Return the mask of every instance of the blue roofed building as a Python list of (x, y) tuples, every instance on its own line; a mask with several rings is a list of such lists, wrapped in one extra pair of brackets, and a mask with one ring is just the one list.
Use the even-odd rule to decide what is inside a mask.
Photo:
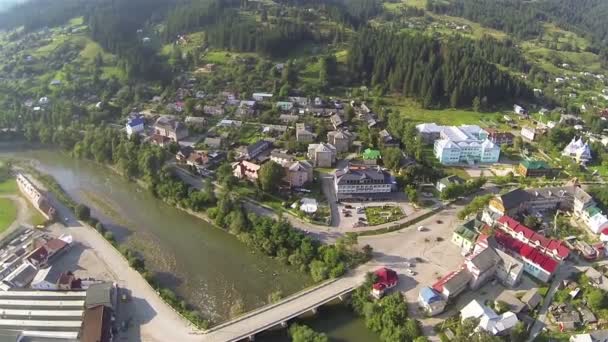
[(139, 116), (135, 116), (137, 117), (132, 117), (127, 121), (126, 128), (127, 135), (130, 137), (133, 134), (137, 134), (144, 131), (144, 118)]
[(442, 295), (441, 295), (430, 287), (422, 287), (420, 291), (418, 300), (420, 304), (430, 316), (433, 316), (442, 313), (446, 305), (446, 302)]

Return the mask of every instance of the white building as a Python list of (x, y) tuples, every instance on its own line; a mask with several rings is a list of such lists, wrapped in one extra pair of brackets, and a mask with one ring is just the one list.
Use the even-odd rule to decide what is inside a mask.
[(127, 134), (129, 137), (133, 134), (137, 134), (144, 131), (144, 119), (141, 117), (133, 117), (128, 120), (126, 126), (126, 130)]
[(515, 104), (514, 107), (514, 112), (519, 115), (522, 116), (528, 116), (528, 111), (526, 109), (519, 105)]
[(440, 139), (436, 140), (434, 144), (434, 154), (442, 164), (469, 163), (493, 163), (498, 161), (500, 156), (500, 147), (488, 139), (488, 133), (476, 125), (463, 125), (458, 127), (454, 126), (448, 126), (443, 128), (440, 133)]
[(252, 96), (253, 99), (257, 101), (263, 101), (271, 99), (273, 96), (273, 94), (271, 93), (253, 93)]
[(527, 127), (522, 127), (520, 134), (521, 134), (522, 138), (526, 139), (529, 141), (534, 141), (534, 140), (536, 136), (536, 130), (535, 128)]
[(561, 155), (569, 157), (573, 159), (577, 162), (581, 164), (585, 164), (592, 159), (590, 147), (582, 138), (578, 139), (577, 140), (575, 136), (563, 151)]
[(470, 318), (479, 319), (479, 324), (477, 329), (484, 330), (493, 335), (500, 335), (506, 333), (516, 325), (519, 321), (516, 315), (512, 312), (508, 311), (500, 315), (496, 314), (492, 309), (480, 303), (476, 300), (473, 300), (460, 311), (462, 321)]
[(391, 192), (395, 189), (396, 183), (394, 179), (390, 174), (379, 167), (369, 167), (361, 165), (349, 165), (341, 170), (337, 170), (334, 175), (334, 185), (338, 199), (359, 198), (371, 199), (375, 197), (382, 197)]

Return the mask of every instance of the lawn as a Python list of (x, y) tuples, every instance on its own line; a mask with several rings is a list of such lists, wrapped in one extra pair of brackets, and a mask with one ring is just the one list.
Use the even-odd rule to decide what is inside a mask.
[(9, 194), (15, 194), (19, 192), (16, 180), (15, 178), (11, 178), (7, 180), (4, 180), (6, 181), (0, 183), (0, 194), (6, 195)]
[(365, 208), (365, 212), (368, 222), (370, 226), (374, 226), (399, 220), (405, 217), (405, 215), (400, 207), (394, 206), (371, 206)]
[(0, 198), (0, 233), (4, 232), (16, 219), (17, 215), (17, 207), (13, 201), (9, 199), (4, 198)]
[(500, 112), (488, 112), (481, 113), (470, 110), (458, 109), (448, 108), (450, 109), (424, 109), (417, 103), (413, 100), (408, 98), (394, 98), (390, 97), (385, 99), (388, 107), (402, 114), (404, 118), (421, 123), (426, 122), (428, 123), (433, 122), (438, 124), (447, 125), (476, 124), (483, 126), (493, 126), (500, 125), (501, 118), (504, 114)]

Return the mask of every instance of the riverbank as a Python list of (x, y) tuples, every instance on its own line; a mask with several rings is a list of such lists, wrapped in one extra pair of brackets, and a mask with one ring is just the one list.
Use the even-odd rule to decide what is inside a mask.
[(112, 243), (108, 241), (90, 225), (76, 219), (70, 209), (57, 200), (51, 193), (50, 199), (64, 221), (65, 227), (61, 230), (73, 236), (74, 240), (93, 250), (96, 254), (117, 277), (116, 281), (132, 292), (132, 302), (135, 308), (133, 317), (140, 326), (141, 340), (146, 341), (161, 342), (178, 340), (188, 342), (198, 342), (203, 340), (198, 329), (171, 307), (148, 282), (139, 272), (132, 268), (129, 262)]
[(163, 287), (172, 289), (188, 303), (193, 305), (207, 318), (215, 322), (223, 322), (238, 311), (231, 308), (237, 306), (242, 313), (264, 306), (271, 301), (271, 295), (289, 296), (313, 284), (308, 275), (292, 266), (282, 264), (275, 258), (269, 258), (259, 251), (243, 247), (243, 243), (227, 231), (209, 223), (209, 218), (202, 213), (190, 212), (165, 204), (137, 185), (95, 163), (72, 158), (58, 151), (38, 150), (4, 154), (3, 158), (16, 158), (56, 179), (55, 188), (61, 187), (64, 193), (89, 206), (93, 215), (102, 221), (105, 228), (112, 232), (122, 250), (125, 246), (140, 253), (145, 259), (145, 266), (154, 274), (156, 279)]

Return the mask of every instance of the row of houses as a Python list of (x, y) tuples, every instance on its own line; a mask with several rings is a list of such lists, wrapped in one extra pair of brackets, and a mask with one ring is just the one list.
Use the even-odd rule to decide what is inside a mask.
[[(599, 208), (593, 198), (579, 186), (575, 183), (560, 187), (550, 187), (530, 189), (516, 189), (501, 195), (496, 196), (490, 200), (488, 208), (490, 213), (493, 213), (499, 217), (504, 215), (512, 217), (524, 212), (541, 215), (547, 212), (558, 210), (566, 212), (571, 212), (573, 217), (580, 220), (589, 230), (595, 234), (600, 234), (604, 229), (608, 228), (608, 219)], [(490, 214), (484, 222), (492, 219)]]

